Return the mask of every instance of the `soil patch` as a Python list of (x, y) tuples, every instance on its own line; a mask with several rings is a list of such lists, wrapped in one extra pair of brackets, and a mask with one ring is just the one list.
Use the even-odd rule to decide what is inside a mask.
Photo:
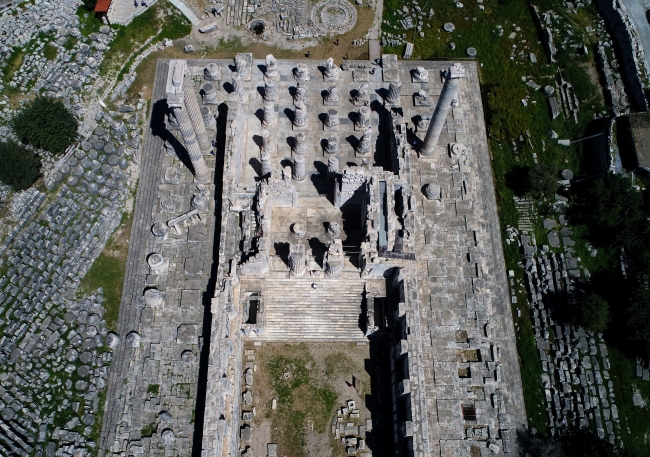
[[(278, 456), (300, 457), (305, 456), (346, 456), (346, 447), (333, 431), (341, 408), (346, 406), (348, 401), (354, 400), (360, 416), (353, 419), (346, 417), (344, 423), (353, 421), (355, 426), (366, 424), (366, 420), (376, 418), (380, 402), (376, 401), (376, 391), (377, 358), (380, 350), (370, 345), (357, 345), (353, 343), (334, 343), (266, 344), (255, 347), (250, 341), (246, 346), (245, 364), (254, 366), (253, 405), (243, 410), (255, 408), (255, 416), (251, 424), (253, 435), (251, 443), (255, 455), (263, 455), (268, 443), (277, 443)], [(380, 433), (376, 427), (374, 433), (368, 433), (366, 452), (376, 455), (385, 455), (387, 433)], [(383, 435), (383, 441), (377, 438)]]

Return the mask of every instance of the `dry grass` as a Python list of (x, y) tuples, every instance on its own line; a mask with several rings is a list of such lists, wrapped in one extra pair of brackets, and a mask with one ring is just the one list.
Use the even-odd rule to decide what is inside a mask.
[[(258, 368), (254, 376), (253, 395), (256, 414), (252, 427), (254, 431), (253, 448), (259, 450), (267, 438), (278, 445), (278, 455), (301, 457), (310, 455), (345, 456), (345, 447), (335, 439), (330, 429), (331, 421), (336, 416), (335, 409), (344, 405), (345, 400), (354, 399), (362, 413), (359, 423), (364, 423), (369, 414), (365, 401), (370, 392), (370, 375), (366, 371), (366, 364), (369, 357), (369, 346), (357, 346), (353, 343), (266, 344), (255, 347), (248, 342), (246, 349), (255, 349), (255, 357)], [(357, 378), (358, 393), (346, 384), (353, 376)], [(277, 410), (271, 408), (273, 398), (277, 399)], [(269, 434), (264, 436), (264, 429)]]

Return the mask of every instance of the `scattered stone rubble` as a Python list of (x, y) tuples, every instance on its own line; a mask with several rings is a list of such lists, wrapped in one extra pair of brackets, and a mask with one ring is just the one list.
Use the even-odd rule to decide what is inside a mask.
[[(621, 432), (613, 385), (609, 375), (610, 365), (607, 348), (600, 334), (592, 334), (579, 327), (558, 323), (554, 318), (555, 313), (569, 297), (576, 293), (576, 280), (581, 277), (589, 277), (589, 271), (581, 265), (581, 259), (576, 257), (570, 228), (564, 225), (564, 217), (559, 224), (553, 219), (544, 219), (544, 226), (548, 231), (548, 244), (538, 245), (531, 230), (523, 229), (520, 234), (515, 230), (509, 231), (509, 241), (514, 242), (517, 236), (525, 258), (520, 264), (525, 274), (524, 285), (517, 285), (514, 272), (510, 271), (511, 302), (517, 304), (517, 289), (526, 290), (536, 342), (542, 364), (543, 373), (541, 379), (545, 394), (545, 400), (551, 434), (561, 433), (571, 427), (590, 428), (593, 422), (597, 435), (615, 444), (620, 444), (616, 439)], [(528, 227), (528, 219), (524, 224)]]
[[(5, 11), (0, 18), (0, 65), (10, 54), (13, 47), (28, 50), (21, 66), (14, 74), (8, 85), (14, 88), (19, 88), (55, 97), (64, 97), (64, 103), (78, 115), (85, 114), (80, 99), (81, 93), (89, 90), (99, 75), (97, 70), (114, 35), (108, 26), (103, 26), (100, 33), (91, 33), (88, 37), (84, 37), (79, 29), (80, 23), (76, 11), (79, 3), (75, 0), (64, 0), (60, 2), (39, 1), (33, 2), (25, 2), (20, 6)], [(57, 48), (57, 57), (53, 60), (46, 60), (43, 51), (46, 41), (38, 35), (43, 34), (48, 37), (49, 43)], [(0, 118), (8, 119), (11, 113), (6, 104), (0, 113)], [(0, 82), (0, 93), (3, 88)]]
[(366, 446), (366, 432), (371, 432), (373, 428), (372, 425), (372, 419), (361, 420), (361, 414), (354, 400), (348, 400), (345, 406), (341, 407), (337, 410), (337, 415), (332, 422), (331, 431), (335, 436), (336, 440), (340, 440), (341, 444), (345, 446), (347, 455), (357, 455), (360, 457), (368, 457), (372, 454), (363, 451), (368, 450)]
[(104, 113), (93, 135), (71, 154), (58, 171), (49, 175), (46, 185), (54, 194), (52, 202), (40, 209), (46, 195), (34, 189), (15, 197), (11, 205), (19, 212), (14, 216), (20, 221), (0, 247), (1, 261), (8, 271), (0, 280), (0, 326), (2, 333), (0, 342), (0, 455), (85, 455), (97, 445), (90, 438), (99, 408), (99, 395), (106, 385), (107, 371), (118, 336), (109, 334), (103, 317), (103, 296), (101, 291), (85, 299), (75, 300), (76, 290), (121, 219), (124, 200), (133, 182), (127, 169), (139, 139), (135, 125), (130, 136), (124, 122)]

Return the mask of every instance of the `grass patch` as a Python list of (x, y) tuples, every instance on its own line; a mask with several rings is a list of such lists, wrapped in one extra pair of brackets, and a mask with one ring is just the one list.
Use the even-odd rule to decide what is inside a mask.
[(153, 422), (149, 424), (144, 426), (141, 430), (141, 436), (144, 437), (151, 437), (157, 430), (157, 426), (156, 422)]
[(151, 397), (157, 397), (159, 394), (160, 389), (160, 385), (158, 384), (150, 384), (147, 389), (147, 394)]
[(185, 18), (178, 14), (168, 15), (163, 12), (160, 2), (148, 8), (146, 12), (138, 16), (127, 26), (113, 26), (116, 35), (99, 68), (100, 75), (104, 76), (112, 72), (118, 72), (125, 67), (125, 60), (132, 54), (133, 50), (143, 46), (146, 41), (153, 37), (155, 42), (167, 38), (174, 40), (188, 35), (191, 31), (191, 26)]
[(534, 335), (533, 328), (525, 295), (522, 292), (517, 295), (521, 317), (517, 317), (516, 310), (513, 314), (513, 320), (518, 327), (516, 333), (524, 399), (529, 428), (536, 428), (541, 436), (547, 436), (548, 420), (546, 412), (544, 391), (541, 382), (541, 377), (543, 373), (541, 361), (538, 352)]
[[(371, 416), (367, 409), (370, 392), (370, 376), (366, 370), (376, 371), (368, 366), (369, 349), (345, 343), (303, 343), (299, 344), (268, 344), (254, 349), (259, 366), (257, 371), (253, 390), (253, 405), (258, 411), (252, 425), (253, 430), (271, 429), (271, 442), (278, 442), (278, 455), (290, 455), (294, 457), (306, 457), (310, 455), (331, 455), (337, 457), (345, 455), (345, 448), (338, 440), (334, 440), (330, 430), (331, 421), (336, 415), (336, 409), (344, 405), (347, 400), (354, 399), (360, 411), (360, 418), (347, 418), (358, 426)], [(357, 379), (356, 390), (349, 386), (353, 375)], [(277, 403), (276, 410), (272, 408), (274, 398)]]
[(99, 287), (103, 287), (104, 303), (104, 317), (108, 331), (115, 331), (119, 314), (120, 305), (128, 251), (128, 240), (131, 231), (132, 213), (123, 213), (120, 225), (108, 241), (105, 248), (95, 261), (80, 283), (78, 294), (80, 296), (95, 292)]
[[(90, 440), (96, 443), (99, 443), (101, 433), (105, 403), (106, 403), (107, 387), (106, 387), (100, 391), (98, 397), (99, 401), (98, 404), (98, 408), (95, 414), (96, 419), (89, 437)], [(93, 451), (92, 455), (97, 455), (97, 451), (100, 449), (97, 445)]]
[(2, 69), (2, 79), (5, 84), (11, 81), (14, 74), (21, 66), (25, 57), (26, 53), (24, 49), (15, 47), (5, 61), (5, 64)]
[[(568, 27), (559, 27), (562, 33), (554, 35), (555, 42), (574, 42), (575, 46), (564, 44), (554, 63), (549, 63), (529, 3), (513, 0), (488, 0), (481, 3), (466, 4), (459, 10), (453, 2), (430, 4), (424, 7), (423, 38), (414, 28), (405, 32), (399, 22), (404, 3), (397, 0), (385, 0), (384, 7), (382, 30), (395, 36), (406, 34), (406, 41), (414, 43), (414, 59), (467, 59), (466, 49), (473, 46), (478, 52), (479, 73), (502, 235), (506, 235), (506, 227), (518, 227), (519, 214), (512, 198), (516, 195), (507, 178), (520, 167), (534, 166), (536, 156), (539, 163), (552, 165), (557, 171), (568, 167), (577, 175), (586, 168), (583, 159), (584, 142), (561, 148), (547, 133), (552, 129), (562, 138), (576, 139), (584, 135), (594, 114), (604, 111), (603, 95), (592, 75), (596, 66), (592, 47), (598, 38), (586, 32), (585, 27), (595, 25), (598, 16), (592, 4), (580, 9), (578, 14), (568, 13), (560, 0), (546, 0), (540, 7), (541, 13), (553, 9)], [(517, 328), (517, 342), (526, 410), (530, 425), (546, 436), (548, 424), (541, 381), (542, 367), (534, 336), (526, 293), (518, 292), (518, 305), (513, 305), (513, 318)], [(547, 97), (527, 86), (526, 81), (532, 80), (539, 85), (557, 87), (559, 75), (573, 85), (575, 94), (581, 104), (577, 122), (561, 113), (554, 121), (551, 117)], [(516, 271), (516, 284), (523, 284), (523, 273), (518, 264), (523, 256), (515, 243), (508, 245), (504, 240), (504, 252), (507, 268)], [(546, 231), (540, 226), (545, 212), (535, 203), (537, 215), (532, 221), (538, 244), (546, 243)], [(402, 55), (405, 49), (402, 45), (393, 48), (385, 47), (382, 52)], [(583, 57), (576, 50), (583, 43), (591, 52)], [(447, 22), (453, 23), (456, 29), (451, 33), (444, 32), (443, 25)], [(592, 262), (594, 267), (605, 259), (594, 258)], [(429, 7), (435, 9), (435, 15), (428, 19)], [(531, 62), (530, 53), (536, 57), (537, 63)], [(586, 254), (584, 243), (579, 252)], [(517, 318), (517, 308), (522, 316)]]
[(641, 408), (634, 406), (632, 400), (633, 389), (639, 391), (646, 402), (650, 402), (650, 383), (633, 376), (635, 368), (635, 362), (615, 347), (608, 347), (609, 357), (611, 365), (610, 375), (614, 385), (616, 403), (618, 408), (623, 440), (626, 444), (626, 448), (634, 452), (640, 457), (650, 456), (650, 410), (648, 406)]
[(99, 28), (103, 25), (101, 21), (94, 13), (95, 12), (90, 11), (83, 6), (79, 6), (76, 11), (80, 21), (79, 29), (82, 35), (85, 37), (89, 36), (92, 33), (99, 33)]
[(49, 42), (44, 44), (43, 49), (43, 56), (48, 60), (55, 60), (58, 54), (58, 48), (54, 45), (53, 44)]

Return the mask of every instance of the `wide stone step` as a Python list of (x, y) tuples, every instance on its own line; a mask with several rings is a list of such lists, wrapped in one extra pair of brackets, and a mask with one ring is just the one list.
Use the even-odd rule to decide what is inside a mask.
[[(310, 278), (292, 278), (267, 280), (264, 292), (265, 308), (265, 333), (260, 335), (258, 339), (276, 341), (355, 341), (364, 340), (365, 336), (359, 327), (359, 319), (362, 312), (361, 306), (363, 299), (364, 281), (328, 280), (314, 280)], [(315, 281), (318, 286), (315, 290), (310, 286)]]

